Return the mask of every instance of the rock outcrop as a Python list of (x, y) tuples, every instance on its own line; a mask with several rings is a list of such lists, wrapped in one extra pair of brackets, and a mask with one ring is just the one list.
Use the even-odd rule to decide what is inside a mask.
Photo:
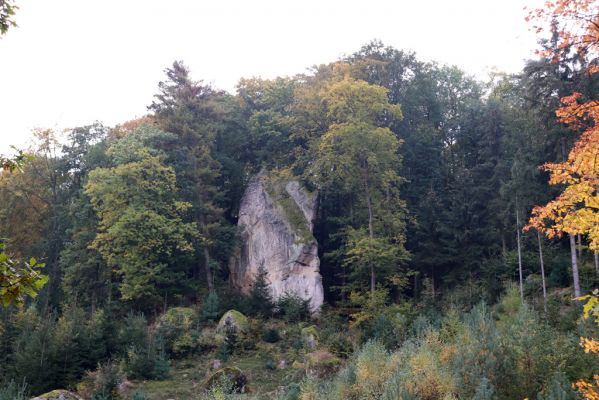
[(317, 196), (309, 191), (292, 178), (280, 175), (274, 176), (262, 172), (251, 179), (241, 202), (238, 224), (241, 228), (242, 244), (239, 254), (231, 260), (230, 268), (232, 284), (245, 292), (249, 291), (261, 267), (265, 269), (273, 298), (278, 299), (286, 293), (293, 294), (310, 301), (310, 306), (313, 313), (318, 313), (323, 301), (322, 279), (318, 269), (320, 265), (317, 243), (312, 234), (313, 225), (316, 214)]

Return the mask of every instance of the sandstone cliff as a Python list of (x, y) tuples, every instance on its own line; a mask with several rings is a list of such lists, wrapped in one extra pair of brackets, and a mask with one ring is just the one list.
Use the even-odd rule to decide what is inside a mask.
[(313, 224), (316, 212), (316, 194), (310, 192), (294, 180), (280, 176), (270, 176), (262, 172), (251, 179), (241, 202), (238, 225), (241, 227), (242, 245), (238, 255), (231, 260), (230, 266), (232, 283), (245, 292), (249, 290), (261, 265), (267, 272), (267, 277), (274, 300), (286, 293), (293, 293), (304, 299), (309, 299), (313, 313), (318, 311), (323, 301), (322, 279), (319, 271), (318, 245), (312, 234)]

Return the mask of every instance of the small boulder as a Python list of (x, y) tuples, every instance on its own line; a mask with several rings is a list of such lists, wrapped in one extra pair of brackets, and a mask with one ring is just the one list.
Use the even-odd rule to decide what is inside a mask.
[(79, 396), (72, 392), (66, 390), (58, 389), (41, 395), (31, 399), (32, 400), (84, 400)]
[(222, 361), (219, 359), (213, 359), (211, 365), (211, 369), (216, 370), (222, 368)]
[(247, 317), (238, 311), (234, 310), (229, 310), (222, 316), (217, 326), (216, 332), (220, 334), (226, 334), (225, 327), (228, 323), (229, 324), (235, 327), (237, 333), (247, 333), (249, 330), (249, 322)]
[(278, 363), (277, 368), (281, 370), (286, 369), (287, 366), (286, 361), (285, 359), (281, 359)]
[(218, 385), (227, 385), (231, 393), (247, 393), (247, 377), (238, 367), (225, 367), (213, 373), (203, 384), (204, 389), (209, 390)]
[(118, 385), (118, 389), (119, 393), (124, 393), (134, 388), (135, 386), (133, 383), (128, 380), (129, 379), (124, 378)]

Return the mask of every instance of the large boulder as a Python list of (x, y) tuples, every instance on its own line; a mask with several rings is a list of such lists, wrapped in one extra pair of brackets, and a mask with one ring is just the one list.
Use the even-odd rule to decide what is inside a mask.
[(32, 400), (82, 400), (82, 398), (76, 394), (66, 390), (58, 389), (47, 393), (43, 394), (31, 399)]
[(302, 341), (306, 347), (312, 350), (316, 349), (318, 345), (319, 332), (316, 326), (312, 325), (311, 326), (305, 327), (301, 330), (301, 335)]
[(238, 311), (234, 310), (229, 310), (222, 316), (217, 326), (216, 331), (219, 334), (226, 334), (226, 326), (229, 325), (235, 328), (236, 333), (240, 333), (243, 334), (249, 332), (249, 322), (247, 317)]
[(312, 312), (317, 314), (323, 302), (323, 293), (322, 278), (319, 272), (318, 246), (312, 232), (317, 206), (317, 195), (304, 187), (291, 176), (283, 174), (269, 174), (262, 172), (251, 179), (242, 199), (238, 224), (241, 229), (242, 245), (238, 254), (232, 258), (230, 265), (232, 284), (247, 293), (250, 289), (261, 267), (267, 272), (267, 278), (273, 299), (277, 300), (286, 293), (294, 294), (305, 300), (309, 300)]

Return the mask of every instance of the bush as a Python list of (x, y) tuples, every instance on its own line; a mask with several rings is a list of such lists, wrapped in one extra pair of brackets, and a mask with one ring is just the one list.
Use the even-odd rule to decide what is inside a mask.
[(140, 391), (136, 391), (131, 398), (131, 400), (148, 400), (144, 392)]
[(121, 376), (120, 369), (117, 364), (108, 361), (107, 363), (98, 365), (98, 368), (92, 372), (87, 372), (85, 376), (77, 386), (77, 393), (86, 398), (97, 399), (118, 399), (118, 391), (117, 391)]
[(28, 389), (26, 383), (18, 384), (11, 380), (5, 387), (0, 387), (0, 400), (25, 400), (29, 399), (28, 393)]
[(198, 339), (200, 335), (198, 331), (198, 319), (195, 311), (190, 308), (180, 307), (176, 307), (170, 309), (165, 313), (159, 317), (156, 325), (155, 334), (163, 340), (164, 349), (169, 356), (184, 357), (196, 351), (198, 347)]
[(262, 340), (265, 342), (270, 343), (274, 343), (278, 342), (281, 338), (279, 333), (277, 329), (272, 328), (265, 331), (262, 336)]

